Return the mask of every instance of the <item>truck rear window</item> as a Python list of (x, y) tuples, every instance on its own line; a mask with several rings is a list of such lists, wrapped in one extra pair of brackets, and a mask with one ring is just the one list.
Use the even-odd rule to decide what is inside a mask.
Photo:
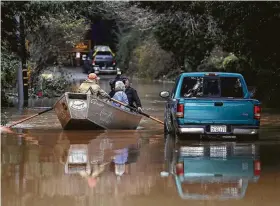
[(243, 90), (241, 82), (239, 78), (235, 77), (184, 77), (181, 89), (181, 97), (186, 97), (184, 98), (193, 97), (214, 97), (243, 98)]
[(105, 56), (103, 55), (108, 56), (112, 56), (112, 54), (108, 51), (99, 51), (95, 54), (98, 55), (102, 55)]

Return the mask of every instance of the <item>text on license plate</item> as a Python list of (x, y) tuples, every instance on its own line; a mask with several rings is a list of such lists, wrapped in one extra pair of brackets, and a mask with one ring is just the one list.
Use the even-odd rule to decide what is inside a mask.
[(218, 126), (214, 125), (216, 126), (211, 125), (210, 128), (210, 132), (217, 133), (226, 133), (227, 132), (227, 128), (226, 125), (218, 125), (220, 126), (216, 125)]

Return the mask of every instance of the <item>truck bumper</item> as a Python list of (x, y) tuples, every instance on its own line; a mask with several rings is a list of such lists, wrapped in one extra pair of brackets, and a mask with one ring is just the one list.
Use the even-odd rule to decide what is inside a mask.
[(199, 134), (218, 135), (255, 135), (259, 133), (259, 127), (257, 126), (233, 126), (235, 125), (228, 126), (228, 132), (222, 133), (213, 133), (209, 131), (209, 125), (186, 125), (182, 126), (179, 126), (178, 131), (181, 134)]
[(117, 74), (117, 73), (121, 71), (117, 68), (116, 68), (113, 66), (105, 68), (102, 68), (98, 66), (93, 66), (94, 73), (99, 74)]
[(117, 74), (117, 70), (95, 70), (95, 73), (98, 74)]

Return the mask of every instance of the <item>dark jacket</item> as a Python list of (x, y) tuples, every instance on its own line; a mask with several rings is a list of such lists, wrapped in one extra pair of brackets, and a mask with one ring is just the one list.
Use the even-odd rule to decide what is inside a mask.
[[(127, 87), (129, 88), (126, 88), (125, 92), (128, 98), (129, 103), (129, 107), (130, 106), (135, 108), (136, 107), (142, 107), (141, 102), (138, 95), (136, 90), (131, 87)], [(136, 106), (134, 104), (135, 102)]]
[(115, 93), (115, 90), (111, 90), (109, 93), (109, 95), (112, 99)]
[(115, 87), (115, 83), (118, 81), (123, 81), (124, 85), (125, 84), (124, 80), (128, 78), (122, 77), (120, 76), (122, 75), (117, 75), (115, 79), (110, 80), (109, 83), (111, 88), (111, 92), (110, 90), (109, 94), (111, 98), (114, 96), (115, 92), (114, 87)]
[(114, 81), (116, 82), (117, 81), (123, 81), (123, 78), (119, 75), (116, 76)]

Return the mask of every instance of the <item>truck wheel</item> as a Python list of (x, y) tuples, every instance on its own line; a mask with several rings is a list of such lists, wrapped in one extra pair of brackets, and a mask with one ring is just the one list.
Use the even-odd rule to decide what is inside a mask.
[(259, 134), (255, 134), (257, 135), (251, 135), (250, 134), (249, 139), (253, 141), (258, 141), (259, 139)]
[(166, 137), (170, 132), (168, 130), (166, 123), (166, 121), (164, 121), (164, 133), (165, 139)]
[(177, 132), (176, 136), (178, 140), (182, 140), (186, 141), (191, 140), (200, 140), (200, 138), (201, 140), (200, 135), (194, 134), (178, 134)]
[[(167, 122), (168, 121), (164, 120), (164, 133), (165, 137), (168, 135), (176, 136), (175, 135), (174, 129), (168, 129)], [(175, 128), (172, 126), (171, 124), (171, 128)]]
[(257, 135), (243, 135), (237, 136), (237, 139), (240, 141), (258, 141), (259, 139), (259, 134), (255, 134)]

